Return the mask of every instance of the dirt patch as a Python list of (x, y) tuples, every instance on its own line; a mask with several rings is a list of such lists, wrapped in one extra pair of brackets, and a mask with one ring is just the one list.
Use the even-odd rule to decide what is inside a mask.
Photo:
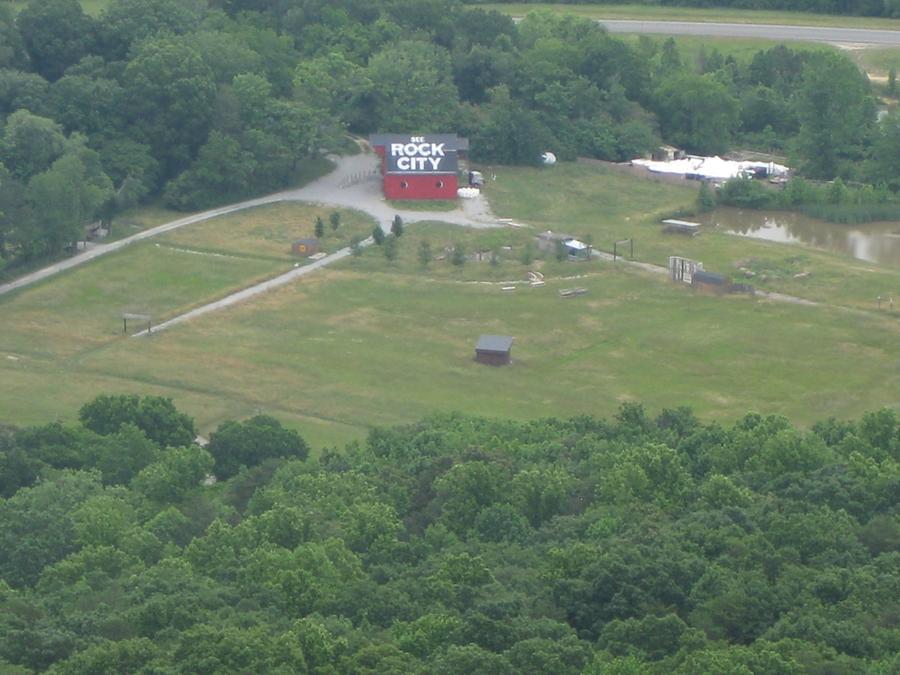
[(579, 327), (590, 329), (598, 329), (602, 327), (602, 322), (595, 316), (588, 314), (581, 314), (578, 318), (577, 323)]

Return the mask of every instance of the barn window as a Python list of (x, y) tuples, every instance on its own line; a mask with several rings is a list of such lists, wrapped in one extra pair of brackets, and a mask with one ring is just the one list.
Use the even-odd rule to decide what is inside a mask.
[(444, 183), (442, 180), (438, 180), (436, 184), (436, 187), (439, 188), (439, 189), (444, 187)]
[(404, 181), (401, 181), (400, 184), (401, 189), (406, 189), (409, 187), (408, 182)]

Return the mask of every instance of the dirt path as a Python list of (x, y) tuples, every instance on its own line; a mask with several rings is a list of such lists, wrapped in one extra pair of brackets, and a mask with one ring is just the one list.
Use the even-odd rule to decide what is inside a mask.
[[(394, 215), (400, 215), (406, 224), (425, 221), (439, 221), (477, 228), (498, 227), (508, 225), (494, 218), (484, 197), (474, 200), (462, 200), (461, 208), (451, 211), (416, 211), (395, 209), (384, 200), (378, 178), (377, 155), (363, 153), (355, 156), (340, 158), (334, 171), (306, 186), (232, 204), (189, 216), (149, 229), (116, 242), (98, 245), (73, 257), (0, 286), (0, 295), (31, 284), (104, 255), (121, 249), (130, 244), (157, 236), (181, 227), (237, 211), (283, 201), (303, 201), (358, 209), (371, 215), (385, 231), (389, 231)], [(151, 332), (156, 333), (183, 322), (233, 305), (288, 283), (347, 257), (351, 252), (349, 248), (344, 248), (318, 261), (292, 270), (172, 318), (153, 327)], [(820, 303), (780, 293), (757, 291), (757, 296), (775, 301), (808, 306), (819, 306)], [(619, 261), (653, 274), (667, 274), (667, 269), (660, 266), (619, 257)], [(613, 255), (595, 249), (592, 254), (601, 260), (613, 261)], [(142, 331), (132, 337), (146, 336), (148, 331)], [(366, 246), (372, 244), (371, 238), (360, 244)]]
[[(141, 337), (160, 332), (180, 323), (217, 310), (223, 309), (270, 290), (287, 284), (330, 264), (345, 258), (351, 254), (351, 249), (347, 247), (310, 264), (296, 268), (273, 278), (259, 283), (231, 294), (219, 300), (207, 304), (174, 317), (155, 326), (151, 329), (136, 333), (131, 337)], [(374, 240), (370, 237), (359, 244), (364, 247), (374, 244)]]
[[(669, 272), (667, 268), (657, 265), (627, 259), (620, 256), (614, 258), (612, 254), (594, 249), (592, 253), (594, 257), (611, 262), (615, 262), (625, 264), (655, 274), (661, 274), (668, 275)], [(809, 300), (796, 296), (781, 293), (756, 290), (755, 296), (779, 302), (787, 303), (806, 306), (822, 306), (822, 303)], [(835, 308), (855, 312), (866, 312), (863, 310), (856, 310), (852, 308), (834, 305)]]
[(358, 209), (371, 215), (387, 232), (395, 215), (400, 215), (406, 223), (435, 220), (471, 227), (495, 227), (501, 225), (490, 214), (483, 199), (465, 200), (460, 208), (452, 211), (416, 211), (395, 209), (386, 203), (382, 195), (377, 173), (378, 165), (377, 156), (370, 152), (353, 156), (337, 158), (335, 170), (304, 187), (279, 192), (198, 213), (154, 227), (114, 242), (96, 245), (67, 259), (23, 276), (13, 281), (0, 285), (0, 296), (32, 284), (105, 255), (119, 250), (133, 243), (148, 239), (188, 225), (249, 208), (284, 201), (303, 201)]

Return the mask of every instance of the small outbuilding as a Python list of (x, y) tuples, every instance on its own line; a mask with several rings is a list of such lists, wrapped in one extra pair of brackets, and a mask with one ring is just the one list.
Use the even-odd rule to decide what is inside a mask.
[(316, 238), (303, 238), (295, 240), (292, 244), (292, 252), (294, 255), (306, 257), (313, 255), (319, 252), (321, 247), (319, 240)]
[(663, 232), (668, 233), (672, 233), (683, 234), (691, 236), (697, 236), (700, 232), (700, 224), (695, 222), (686, 221), (677, 219), (666, 219), (662, 221), (663, 225)]
[(651, 155), (652, 160), (666, 162), (682, 159), (686, 156), (685, 152), (671, 145), (662, 145), (654, 149)]
[(571, 235), (549, 231), (539, 233), (536, 237), (538, 249), (546, 253), (551, 253), (555, 252), (560, 244), (563, 246), (568, 258), (573, 260), (575, 259), (588, 260), (591, 254), (591, 247), (587, 244), (577, 239)]
[(585, 243), (573, 238), (564, 240), (563, 244), (564, 244), (569, 259), (586, 260), (590, 259), (591, 248)]
[(477, 342), (475, 350), (475, 360), (481, 363), (498, 366), (503, 365), (509, 365), (511, 358), (511, 347), (514, 339), (510, 336), (482, 335)]

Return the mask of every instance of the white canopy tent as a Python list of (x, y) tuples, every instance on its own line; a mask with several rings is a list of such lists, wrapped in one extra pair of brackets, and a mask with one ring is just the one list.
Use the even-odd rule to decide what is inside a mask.
[(716, 156), (710, 157), (689, 156), (683, 159), (668, 161), (657, 161), (642, 159), (634, 159), (631, 164), (646, 167), (650, 172), (677, 174), (711, 180), (726, 180), (737, 177), (751, 175), (758, 169), (765, 169), (768, 176), (785, 176), (790, 168), (773, 162), (740, 161), (728, 160)]

